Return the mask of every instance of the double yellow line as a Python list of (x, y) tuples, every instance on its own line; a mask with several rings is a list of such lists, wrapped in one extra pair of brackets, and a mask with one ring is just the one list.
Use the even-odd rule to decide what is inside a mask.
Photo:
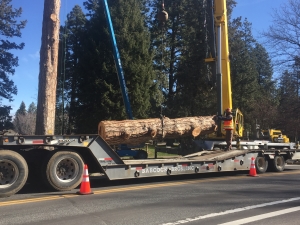
[[(157, 184), (143, 185), (127, 187), (115, 188), (102, 190), (94, 191), (94, 194), (100, 195), (101, 194), (113, 193), (129, 191), (138, 190), (151, 189), (156, 188), (167, 187), (183, 185), (189, 184), (202, 183), (212, 182), (226, 180), (233, 180), (242, 179), (246, 177), (244, 176), (239, 176), (235, 177), (224, 177), (210, 178), (202, 180), (197, 179), (197, 180), (180, 181), (164, 183)], [(23, 204), (39, 202), (47, 201), (52, 200), (57, 200), (65, 198), (71, 198), (80, 196), (81, 195), (73, 194), (63, 194), (61, 195), (57, 195), (46, 197), (35, 198), (19, 200), (14, 200), (10, 201), (0, 202), (0, 207), (3, 206), (7, 206)], [(293, 174), (299, 174), (300, 170), (294, 170), (296, 171), (277, 173), (272, 173), (260, 174), (259, 176), (263, 177), (276, 176), (286, 175)]]

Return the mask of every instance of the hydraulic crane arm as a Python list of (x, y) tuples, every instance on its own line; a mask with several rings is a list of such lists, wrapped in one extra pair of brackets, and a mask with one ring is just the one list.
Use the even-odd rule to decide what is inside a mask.
[(229, 55), (228, 34), (227, 15), (226, 0), (208, 0), (208, 12), (210, 15), (209, 31), (211, 34), (210, 46), (211, 52), (211, 58), (206, 59), (206, 62), (211, 62), (215, 63), (216, 69), (217, 82), (218, 96), (218, 113), (222, 114), (226, 108), (232, 108), (232, 92), (231, 88), (230, 65)]
[(103, 0), (104, 5), (104, 9), (108, 27), (109, 29), (110, 38), (113, 46), (113, 54), (116, 67), (118, 76), (119, 82), (121, 89), (122, 94), (125, 107), (128, 119), (133, 119), (133, 116), (129, 99), (126, 85), (124, 75), (120, 57), (116, 41), (113, 27), (107, 2), (107, 0)]
[[(212, 72), (216, 74), (217, 85), (218, 113), (217, 114), (222, 115), (226, 108), (232, 109), (232, 90), (231, 86), (230, 65), (229, 51), (228, 34), (228, 26), (227, 13), (226, 0), (208, 0), (207, 4), (210, 21), (208, 25), (210, 34), (212, 38), (209, 42), (211, 51), (210, 54), (211, 58), (207, 58), (205, 61), (213, 64), (213, 68), (217, 68)], [(234, 122), (236, 125), (234, 128), (234, 133), (236, 136), (243, 137), (243, 115), (238, 108), (233, 111)], [(222, 128), (218, 130), (221, 132)]]

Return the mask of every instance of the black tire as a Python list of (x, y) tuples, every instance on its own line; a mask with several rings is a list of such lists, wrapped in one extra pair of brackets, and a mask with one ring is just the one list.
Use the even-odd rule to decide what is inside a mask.
[(268, 161), (264, 158), (266, 157), (259, 156), (257, 158), (256, 156), (255, 165), (257, 173), (262, 174), (260, 173), (265, 173), (268, 168)]
[(138, 150), (137, 159), (147, 159), (148, 157), (148, 153), (146, 151), (142, 150)]
[(272, 170), (273, 171), (278, 172), (282, 172), (285, 168), (285, 161), (283, 156), (275, 156), (273, 160), (271, 162), (272, 168), (271, 166)]
[(51, 153), (47, 158), (43, 164), (42, 169), (42, 177), (45, 184), (49, 187), (56, 190), (61, 191), (68, 191), (73, 189), (77, 187), (81, 182), (84, 169), (84, 164), (82, 159), (78, 153), (70, 151), (60, 151), (55, 153)]
[(28, 176), (28, 166), (25, 160), (19, 153), (9, 150), (0, 150), (0, 197), (8, 197), (18, 192), (25, 184), (27, 180)]

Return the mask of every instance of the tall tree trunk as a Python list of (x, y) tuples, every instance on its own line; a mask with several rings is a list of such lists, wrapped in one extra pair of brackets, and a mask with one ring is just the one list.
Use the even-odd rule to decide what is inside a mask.
[(59, 23), (60, 0), (44, 0), (44, 9), (42, 31), (42, 40), (40, 52), (40, 71), (39, 75), (38, 98), (37, 109), (36, 132), (37, 135), (54, 134), (55, 122), (56, 89), (57, 81), (58, 52), (59, 40), (59, 29), (60, 21)]

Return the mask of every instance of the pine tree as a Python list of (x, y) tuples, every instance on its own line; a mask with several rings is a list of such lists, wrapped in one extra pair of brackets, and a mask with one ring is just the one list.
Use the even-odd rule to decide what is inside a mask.
[(17, 37), (21, 37), (21, 30), (26, 26), (26, 20), (18, 21), (18, 18), (21, 17), (22, 12), (22, 8), (13, 8), (11, 4), (11, 0), (2, 0), (0, 3), (0, 32), (1, 36), (0, 41), (1, 42), (0, 47), (1, 54), (0, 55), (0, 109), (1, 125), (1, 129), (8, 129), (12, 128), (11, 120), (11, 116), (9, 116), (10, 110), (13, 109), (9, 106), (2, 106), (2, 100), (6, 99), (13, 102), (13, 95), (17, 95), (17, 88), (14, 83), (9, 77), (9, 75), (13, 75), (15, 71), (14, 67), (18, 66), (18, 57), (15, 56), (9, 51), (14, 50), (20, 50), (24, 48), (24, 43), (19, 44), (11, 40), (12, 38)]
[(67, 21), (65, 22), (65, 26), (60, 27), (60, 45), (58, 73), (57, 99), (56, 126), (56, 132), (61, 133), (72, 133), (75, 128), (75, 123), (76, 101), (78, 89), (78, 66), (79, 56), (81, 53), (82, 44), (84, 37), (83, 35), (84, 33), (86, 21), (87, 20), (80, 6), (76, 5), (67, 16)]
[(30, 113), (36, 113), (37, 108), (34, 102), (32, 102), (29, 106), (27, 112)]
[(19, 108), (16, 112), (16, 114), (26, 115), (27, 112), (25, 103), (22, 101)]
[(13, 129), (12, 116), (10, 114), (11, 107), (9, 106), (1, 106), (0, 109), (0, 130), (4, 130)]
[(33, 135), (35, 131), (36, 115), (36, 107), (34, 103), (32, 102), (26, 111), (26, 106), (24, 102), (22, 101), (19, 108), (16, 112), (13, 123), (14, 127), (14, 129), (17, 133), (25, 135)]
[(180, 60), (177, 73), (178, 81), (176, 86), (177, 92), (177, 105), (180, 105), (179, 112), (181, 112), (180, 116), (187, 116), (208, 115), (213, 113), (217, 110), (216, 99), (216, 89), (211, 90), (211, 86), (209, 85), (207, 65), (204, 60), (207, 56), (206, 53), (208, 42), (207, 43), (206, 16), (206, 1), (192, 1), (187, 4), (186, 9), (188, 12), (185, 17), (185, 21), (183, 33), (184, 45), (183, 43), (184, 48)]
[(300, 79), (299, 74), (299, 70), (296, 66), (293, 71), (286, 71), (280, 76), (279, 89), (280, 103), (278, 108), (279, 110), (279, 115), (277, 119), (277, 128), (280, 129), (292, 139), (299, 140), (299, 129), (297, 125), (300, 121), (299, 114), (300, 107), (299, 94), (299, 81)]
[[(90, 0), (84, 3), (88, 12), (86, 16), (87, 20), (83, 29), (77, 37), (80, 45), (77, 62), (79, 63), (74, 68), (74, 73), (76, 73), (76, 87), (69, 86), (70, 90), (74, 91), (76, 97), (74, 107), (70, 107), (70, 115), (73, 112), (76, 132), (97, 132), (97, 123), (102, 120), (111, 119), (125, 119), (126, 115), (119, 83), (113, 58), (112, 45), (110, 41), (102, 2)], [(116, 0), (109, 2), (109, 6), (125, 76), (126, 83), (133, 112), (135, 118), (144, 118), (148, 117), (150, 110), (150, 103), (153, 98), (156, 89), (153, 83), (152, 55), (150, 49), (150, 38), (149, 33), (145, 25), (145, 18), (141, 11), (145, 9), (141, 1), (135, 0), (126, 1)], [(74, 52), (67, 59), (69, 63)], [(70, 41), (70, 45), (74, 45), (75, 42)], [(74, 78), (71, 72), (70, 77)]]
[(274, 91), (275, 87), (275, 81), (271, 78), (273, 78), (273, 70), (271, 60), (269, 55), (266, 50), (261, 44), (257, 43), (255, 43), (255, 45), (253, 49), (252, 48), (251, 57), (254, 62), (255, 62), (257, 73), (258, 71), (258, 76), (257, 81), (261, 89), (265, 90), (271, 93)]
[(229, 44), (231, 47), (231, 66), (232, 88), (233, 108), (239, 108), (243, 112), (247, 129), (251, 131), (251, 124), (254, 124), (256, 122), (250, 117), (249, 113), (254, 110), (251, 106), (250, 102), (256, 101), (256, 98), (259, 93), (259, 86), (257, 81), (258, 77), (258, 72), (256, 69), (256, 65), (254, 60), (252, 60), (252, 52), (256, 42), (252, 35), (251, 29), (251, 25), (246, 18), (243, 22), (241, 17), (232, 20), (230, 24), (231, 28), (231, 32), (229, 34)]
[(165, 5), (165, 10), (169, 13), (169, 18), (167, 22), (163, 24), (156, 17), (161, 8), (162, 1), (149, 1), (148, 4), (152, 9), (151, 20), (149, 18), (152, 35), (152, 45), (155, 52), (155, 59), (154, 63), (156, 70), (156, 79), (164, 96), (164, 102), (162, 102), (164, 114), (170, 117), (178, 117), (183, 116), (207, 114), (209, 109), (213, 106), (212, 96), (207, 84), (206, 66), (204, 62), (207, 43), (205, 42), (206, 34), (205, 25), (206, 1), (201, 0), (193, 1), (164, 1)]
[(278, 114), (278, 110), (277, 108), (279, 104), (278, 96), (278, 92), (276, 86), (276, 82), (273, 78), (273, 70), (270, 57), (265, 48), (259, 43), (255, 43), (255, 45), (251, 52), (251, 58), (255, 65), (256, 70), (258, 75), (257, 79), (258, 85), (258, 89), (256, 90), (255, 97), (254, 101), (250, 102), (250, 107), (255, 110), (252, 110), (249, 114), (253, 122), (253, 127), (256, 120), (262, 129), (274, 128), (276, 125)]

